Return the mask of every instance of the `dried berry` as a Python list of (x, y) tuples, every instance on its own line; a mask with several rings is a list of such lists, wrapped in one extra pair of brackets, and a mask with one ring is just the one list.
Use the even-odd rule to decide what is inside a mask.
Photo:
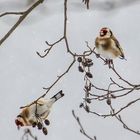
[(47, 125), (50, 125), (50, 121), (47, 119), (43, 122)]
[(86, 72), (86, 76), (90, 77), (88, 78), (93, 78), (93, 76), (90, 72)]
[(37, 125), (38, 129), (42, 129), (43, 126), (41, 122), (37, 122), (39, 123)]
[(110, 105), (111, 105), (111, 101), (109, 97), (106, 101), (107, 104)]
[(82, 58), (80, 57), (78, 57), (77, 60), (78, 62), (82, 62)]
[(80, 66), (78, 68), (79, 72), (84, 72), (83, 68)]
[(48, 133), (46, 126), (45, 128), (44, 126), (42, 130), (45, 135), (49, 134)]
[(32, 125), (32, 127), (36, 127), (37, 123), (35, 122), (33, 122)]

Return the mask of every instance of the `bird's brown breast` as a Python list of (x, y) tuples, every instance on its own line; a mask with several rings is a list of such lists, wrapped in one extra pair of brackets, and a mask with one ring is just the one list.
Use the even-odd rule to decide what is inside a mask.
[(104, 39), (100, 38), (96, 38), (95, 44), (97, 48), (102, 47), (103, 50), (109, 50), (112, 42), (111, 41), (111, 40), (107, 38), (102, 38)]

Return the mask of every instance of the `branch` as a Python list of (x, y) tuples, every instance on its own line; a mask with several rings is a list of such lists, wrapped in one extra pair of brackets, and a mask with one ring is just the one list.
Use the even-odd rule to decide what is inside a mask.
[(46, 41), (46, 44), (50, 47), (44, 50), (45, 54), (43, 55), (42, 55), (38, 52), (36, 52), (38, 56), (40, 56), (42, 58), (46, 57), (50, 52), (55, 45), (61, 42), (64, 38), (65, 37), (63, 37), (59, 39), (55, 42), (51, 44), (47, 42), (49, 41)]
[(13, 14), (17, 15), (21, 15), (18, 20), (11, 28), (4, 36), (0, 41), (0, 45), (2, 45), (2, 44), (13, 32), (22, 22), (31, 12), (32, 10), (36, 8), (36, 7), (42, 3), (43, 3), (44, 0), (39, 0), (36, 2), (29, 8), (25, 11), (23, 12), (18, 12), (20, 13), (16, 12), (9, 12), (1, 14), (1, 17), (6, 15)]
[(68, 67), (64, 73), (63, 73), (59, 76), (58, 77), (53, 83), (52, 85), (47, 88), (44, 87), (43, 89), (48, 90), (46, 92), (37, 99), (30, 104), (25, 106), (20, 107), (21, 109), (27, 107), (31, 106), (32, 104), (37, 103), (37, 101), (41, 98), (45, 97), (48, 92), (61, 80), (59, 79), (63, 79), (61, 78), (66, 75), (70, 70), (74, 64), (76, 60), (75, 61), (75, 57), (74, 57), (72, 62)]
[(75, 119), (80, 127), (80, 132), (89, 139), (92, 140), (97, 140), (96, 136), (93, 137), (95, 138), (90, 137), (85, 131), (80, 121), (79, 117), (76, 116), (74, 110), (72, 110), (72, 114)]
[[(140, 132), (137, 130), (132, 129), (129, 127), (128, 126), (123, 120), (122, 121), (121, 115), (115, 115), (115, 118), (122, 124), (124, 129), (125, 129), (138, 135), (140, 135)], [(111, 110), (114, 111), (113, 107), (110, 105)]]
[(26, 12), (25, 11), (23, 12), (7, 12), (0, 14), (0, 18), (1, 17), (8, 15), (22, 15)]
[(32, 134), (31, 130), (27, 128), (27, 129), (24, 130), (24, 133), (21, 139), (21, 140), (25, 140), (23, 139), (28, 140), (29, 140), (29, 136), (30, 137), (34, 140), (37, 140), (37, 137)]
[[(91, 113), (100, 117), (105, 117), (103, 118), (110, 117), (114, 117), (122, 123), (124, 128), (136, 134), (140, 135), (140, 132), (130, 128), (123, 122), (120, 116), (120, 113), (125, 110), (132, 105), (139, 101), (140, 101), (140, 98), (138, 98), (134, 100), (132, 100), (128, 103), (119, 109), (120, 110), (115, 111), (115, 108), (112, 107), (112, 102), (113, 100), (117, 100), (119, 98), (125, 97), (129, 95), (135, 91), (138, 90), (136, 91), (140, 90), (140, 84), (133, 84), (127, 80), (122, 77), (117, 71), (115, 68), (114, 64), (110, 65), (107, 66), (109, 66), (109, 70), (112, 70), (116, 76), (117, 76), (120, 81), (123, 81), (122, 84), (120, 84), (117, 82), (112, 79), (114, 78), (110, 78), (110, 82), (111, 81), (108, 86), (108, 88), (104, 88), (96, 86), (93, 82), (94, 81), (91, 81), (89, 77), (84, 78), (85, 82), (84, 90), (85, 94), (85, 98), (83, 98), (83, 103), (80, 104), (80, 107), (84, 108), (84, 109), (87, 113)], [(97, 112), (91, 110), (90, 107), (90, 103), (95, 100), (99, 101), (103, 101), (105, 100), (108, 106), (109, 104), (110, 108), (111, 109), (109, 114), (100, 114)], [(95, 48), (92, 49), (88, 44), (88, 42), (86, 42), (86, 44), (89, 49), (88, 53), (91, 52), (98, 58), (105, 63), (105, 59), (103, 58), (95, 52)], [(96, 94), (94, 93), (96, 88), (96, 93), (99, 91), (104, 93), (102, 94)], [(112, 90), (109, 89), (113, 86), (115, 88)], [(125, 85), (125, 86), (123, 85), (124, 83)], [(85, 52), (87, 52), (86, 50)], [(121, 93), (122, 92), (124, 93)]]

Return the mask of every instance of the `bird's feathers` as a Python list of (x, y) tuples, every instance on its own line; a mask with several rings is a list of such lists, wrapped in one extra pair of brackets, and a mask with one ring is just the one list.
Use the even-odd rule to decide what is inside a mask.
[(22, 109), (21, 113), (18, 115), (16, 120), (15, 121), (16, 125), (19, 126), (30, 126), (34, 123), (32, 122), (36, 122), (38, 118), (39, 116), (39, 118), (44, 120), (45, 119), (47, 118), (51, 110), (52, 105), (59, 99), (64, 96), (63, 92), (61, 91), (63, 90), (60, 91), (55, 95), (49, 99), (41, 98), (36, 102)]
[[(100, 55), (107, 59), (112, 59), (117, 57), (121, 57), (119, 58), (124, 59), (124, 54), (122, 49), (120, 45), (118, 40), (115, 37), (112, 32), (109, 28), (102, 28), (101, 31), (104, 30), (105, 30), (108, 32), (102, 36), (101, 35), (95, 39), (95, 45), (97, 50)], [(109, 33), (110, 31), (110, 37), (109, 35), (108, 31)]]

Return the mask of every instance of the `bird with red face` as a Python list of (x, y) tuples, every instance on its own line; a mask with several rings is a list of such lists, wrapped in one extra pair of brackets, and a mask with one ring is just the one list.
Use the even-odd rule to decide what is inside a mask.
[(39, 124), (43, 122), (41, 121), (45, 121), (45, 123), (47, 122), (49, 124), (46, 120), (48, 116), (50, 113), (52, 105), (59, 99), (63, 97), (64, 95), (62, 91), (62, 90), (60, 91), (55, 95), (51, 98), (49, 99), (41, 98), (34, 103), (22, 109), (21, 113), (18, 115), (15, 121), (16, 124), (18, 128), (25, 126), (34, 126), (34, 125), (39, 123)]
[(100, 55), (106, 59), (106, 64), (110, 65), (109, 66), (110, 68), (111, 64), (113, 64), (113, 59), (118, 57), (122, 59), (125, 59), (124, 54), (119, 42), (118, 41), (115, 37), (110, 29), (106, 27), (105, 27), (101, 29), (99, 33), (99, 36), (96, 38), (95, 43), (96, 49), (99, 55)]

